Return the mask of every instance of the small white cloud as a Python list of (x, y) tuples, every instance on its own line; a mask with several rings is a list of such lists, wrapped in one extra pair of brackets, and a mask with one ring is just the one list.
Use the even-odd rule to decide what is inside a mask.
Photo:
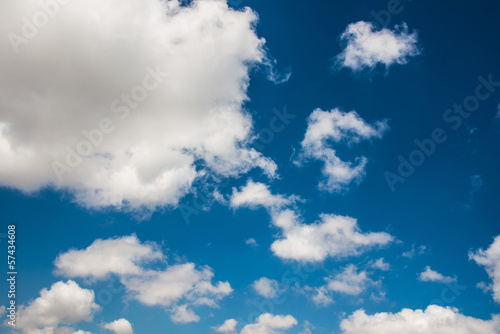
[(345, 294), (353, 296), (357, 296), (366, 291), (371, 286), (375, 284), (373, 280), (369, 278), (366, 271), (358, 271), (357, 266), (351, 264), (346, 267), (339, 273), (326, 279), (326, 284), (318, 288), (314, 289), (314, 294), (312, 299), (317, 305), (326, 306), (333, 302), (332, 294), (335, 293)]
[(121, 318), (110, 323), (106, 323), (101, 326), (105, 329), (107, 329), (115, 332), (115, 334), (133, 334), (133, 331), (132, 326), (129, 321), (123, 318)]
[(56, 272), (67, 277), (80, 277), (98, 279), (105, 279), (110, 273), (121, 275), (129, 275), (140, 274), (142, 271), (141, 264), (145, 262), (164, 258), (157, 245), (152, 243), (148, 244), (142, 244), (135, 235), (104, 240), (98, 239), (93, 242), (90, 246), (83, 250), (73, 250), (60, 254), (55, 261)]
[(427, 249), (427, 247), (423, 245), (422, 245), (418, 247), (418, 250), (416, 249), (414, 244), (413, 243), (411, 250), (402, 253), (402, 256), (407, 258), (411, 259), (417, 255), (417, 254), (420, 255), (425, 253)]
[(257, 241), (253, 238), (248, 238), (250, 239), (245, 240), (245, 244), (251, 247), (258, 247), (259, 245)]
[(1, 307), (0, 305), (0, 316), (4, 316), (3, 315), (6, 311), (6, 307), (2, 305)]
[(384, 258), (379, 258), (379, 259), (375, 261), (370, 264), (371, 268), (380, 270), (384, 271), (388, 271), (390, 268), (390, 264), (386, 262), (385, 262)]
[(17, 327), (26, 331), (35, 330), (39, 328), (55, 328), (60, 324), (72, 324), (92, 320), (94, 312), (98, 311), (100, 308), (94, 301), (95, 298), (94, 291), (80, 288), (78, 284), (70, 280), (65, 283), (61, 281), (53, 284), (50, 289), (43, 288), (40, 292), (40, 296), (31, 302), (26, 306), (19, 306)]
[(289, 315), (285, 316), (279, 315), (274, 315), (266, 313), (259, 316), (256, 320), (255, 324), (251, 324), (247, 325), (241, 330), (240, 334), (276, 334), (281, 333), (285, 330), (290, 328), (298, 324), (297, 320), (293, 316)]
[(303, 160), (321, 160), (324, 164), (322, 172), (326, 180), (320, 181), (319, 188), (331, 192), (338, 192), (346, 189), (351, 182), (360, 183), (365, 174), (365, 168), (368, 160), (364, 157), (357, 157), (355, 162), (341, 160), (337, 155), (336, 150), (331, 147), (330, 142), (338, 144), (342, 142), (350, 144), (382, 137), (384, 133), (388, 128), (387, 121), (378, 121), (371, 125), (365, 122), (355, 111), (347, 112), (343, 112), (338, 109), (334, 109), (329, 112), (319, 109), (315, 109), (308, 119), (308, 126), (303, 140), (301, 143), (302, 151), (296, 164), (300, 165)]
[(237, 208), (246, 207), (254, 209), (258, 207), (264, 207), (268, 209), (278, 209), (285, 206), (291, 205), (296, 199), (295, 195), (287, 198), (283, 195), (275, 195), (271, 193), (268, 185), (261, 183), (251, 181), (253, 180), (248, 180), (246, 185), (241, 187), (240, 190), (233, 188), (233, 192), (230, 201), (230, 206), (233, 208)]
[(450, 283), (456, 281), (456, 277), (454, 278), (446, 276), (443, 275), (438, 272), (431, 269), (430, 266), (427, 266), (424, 271), (420, 273), (418, 279), (423, 282), (433, 282)]
[(379, 64), (383, 65), (387, 68), (394, 64), (406, 64), (409, 58), (420, 54), (420, 50), (417, 44), (418, 37), (416, 32), (409, 33), (407, 25), (404, 23), (393, 30), (385, 28), (377, 31), (372, 23), (368, 22), (361, 21), (347, 25), (346, 29), (340, 37), (341, 41), (346, 42), (344, 50), (336, 58), (337, 65), (349, 68), (353, 71), (360, 71), (366, 68), (373, 69)]
[(404, 309), (397, 313), (377, 313), (373, 315), (367, 315), (364, 310), (358, 310), (346, 319), (342, 320), (340, 327), (343, 334), (410, 334), (446, 334), (450, 333), (465, 334), (485, 334), (500, 333), (500, 317), (495, 315), (492, 320), (483, 320), (463, 315), (457, 309), (448, 307), (445, 308), (437, 305), (429, 305), (426, 310), (418, 310)]
[(469, 253), (469, 259), (475, 261), (479, 265), (484, 266), (492, 282), (493, 299), (498, 303), (500, 303), (500, 236), (497, 236), (487, 250), (480, 249), (475, 252), (471, 251)]
[(280, 258), (290, 260), (317, 262), (325, 260), (327, 257), (340, 258), (357, 255), (374, 247), (387, 245), (395, 239), (389, 234), (384, 232), (377, 232), (363, 233), (358, 226), (356, 219), (350, 217), (344, 216), (324, 214), (320, 215), (321, 221), (311, 224), (303, 224), (295, 212), (291, 210), (285, 210), (277, 214), (272, 215), (273, 223), (282, 230), (281, 238), (275, 241), (271, 246), (272, 251)]
[(261, 296), (268, 299), (276, 298), (278, 296), (279, 288), (279, 283), (278, 281), (269, 279), (265, 277), (263, 277), (253, 282), (252, 286), (256, 293)]
[(188, 305), (182, 305), (180, 306), (176, 306), (172, 309), (172, 313), (170, 317), (173, 322), (175, 323), (179, 323), (184, 324), (194, 322), (198, 322), (200, 321), (200, 317), (194, 313), (194, 311), (187, 309)]
[(237, 333), (236, 328), (238, 324), (238, 322), (234, 319), (228, 319), (220, 326), (211, 328), (215, 331), (219, 333), (230, 334), (235, 334)]

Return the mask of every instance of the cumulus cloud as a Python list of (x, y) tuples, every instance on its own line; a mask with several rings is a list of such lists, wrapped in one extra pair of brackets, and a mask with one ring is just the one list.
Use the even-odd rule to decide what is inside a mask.
[(420, 49), (417, 44), (418, 39), (417, 32), (409, 33), (406, 23), (395, 27), (393, 31), (385, 27), (378, 31), (373, 24), (368, 22), (360, 21), (348, 25), (346, 29), (340, 37), (340, 40), (346, 44), (345, 48), (336, 58), (337, 65), (349, 68), (354, 71), (360, 71), (367, 68), (372, 69), (381, 64), (388, 68), (394, 64), (406, 64), (410, 58), (420, 54)]
[(430, 266), (427, 266), (424, 271), (419, 274), (419, 280), (425, 282), (433, 282), (450, 283), (456, 281), (456, 276), (455, 278), (447, 276), (445, 276), (438, 272), (431, 269)]
[(370, 263), (371, 268), (380, 270), (385, 271), (391, 270), (390, 269), (390, 264), (386, 262), (384, 258), (380, 258)]
[(358, 310), (346, 319), (342, 320), (340, 327), (343, 334), (398, 334), (402, 333), (409, 334), (485, 334), (500, 333), (500, 317), (496, 314), (492, 320), (483, 320), (463, 315), (457, 309), (448, 307), (445, 308), (437, 305), (429, 305), (426, 310), (418, 310), (404, 309), (397, 313), (377, 313), (373, 315), (367, 315), (364, 310)]
[[(370, 286), (376, 284), (368, 275), (366, 271), (359, 271), (357, 266), (351, 264), (346, 267), (340, 272), (326, 279), (326, 284), (318, 288), (314, 289), (314, 293), (312, 300), (319, 305), (326, 306), (333, 303), (332, 293), (338, 293), (355, 296), (359, 295), (365, 291)], [(306, 289), (310, 291), (310, 288)]]
[[(111, 207), (138, 212), (150, 211), (160, 207), (172, 207), (191, 190), (194, 182), (207, 175), (236, 176), (258, 167), (268, 175), (274, 176), (276, 164), (252, 148), (252, 118), (241, 106), (248, 100), (249, 70), (252, 65), (270, 63), (264, 48), (265, 41), (257, 36), (254, 27), (257, 17), (251, 9), (233, 10), (223, 1), (194, 1), (187, 5), (181, 5), (182, 1), (124, 0), (70, 2), (64, 5), (56, 3), (56, 14), (48, 24), (30, 29), (22, 25), (33, 25), (32, 18), (43, 12), (37, 0), (18, 1), (6, 0), (0, 6), (0, 33), (7, 37), (0, 41), (1, 52), (0, 106), (2, 113), (0, 117), (0, 185), (30, 192), (46, 187), (69, 191), (81, 206), (93, 208)], [(25, 16), (29, 23), (21, 21)]]
[(237, 188), (233, 188), (233, 192), (230, 201), (230, 207), (235, 208), (246, 207), (254, 209), (260, 207), (264, 207), (268, 209), (276, 209), (293, 204), (297, 197), (293, 196), (287, 197), (280, 194), (272, 194), (268, 185), (250, 180), (248, 180), (246, 185), (241, 187), (239, 190)]
[(273, 223), (282, 230), (281, 238), (275, 241), (271, 246), (272, 251), (280, 258), (289, 260), (306, 261), (322, 261), (328, 257), (340, 258), (350, 256), (358, 255), (365, 251), (374, 247), (387, 245), (394, 239), (390, 234), (383, 232), (377, 232), (363, 233), (358, 226), (356, 219), (349, 217), (330, 214), (320, 214), (320, 221), (310, 224), (306, 224), (302, 223), (300, 218), (293, 210), (284, 210), (272, 216)]
[[(217, 302), (233, 292), (229, 282), (219, 282), (212, 284), (214, 276), (213, 270), (207, 266), (198, 267), (193, 263), (186, 263), (167, 266), (165, 270), (155, 270), (149, 269), (152, 260), (161, 259), (165, 257), (155, 244), (142, 243), (134, 236), (97, 240), (90, 246), (84, 250), (71, 250), (60, 255), (55, 262), (60, 274), (76, 277), (104, 279), (111, 273), (118, 275), (130, 297), (145, 305), (165, 307), (174, 322), (184, 323), (188, 322), (199, 321), (199, 317), (189, 308), (204, 305), (211, 307), (217, 307)], [(101, 268), (92, 262), (97, 261)]]
[(319, 188), (331, 192), (338, 192), (344, 190), (353, 182), (360, 183), (365, 174), (365, 168), (368, 161), (366, 157), (359, 157), (352, 161), (344, 161), (338, 157), (336, 150), (331, 147), (331, 143), (337, 144), (344, 143), (351, 144), (373, 139), (381, 138), (388, 127), (386, 120), (378, 121), (373, 124), (369, 124), (362, 119), (355, 111), (348, 112), (344, 112), (338, 109), (334, 109), (328, 112), (320, 109), (315, 109), (308, 119), (308, 124), (304, 139), (301, 143), (302, 150), (299, 159), (296, 163), (300, 165), (303, 160), (318, 160), (324, 163), (322, 173), (325, 179), (319, 183)]
[(105, 329), (107, 329), (115, 332), (115, 334), (133, 334), (133, 331), (132, 326), (129, 321), (123, 318), (121, 318), (110, 323), (106, 323), (101, 326)]
[(67, 277), (88, 277), (96, 279), (102, 279), (112, 273), (119, 275), (128, 275), (139, 274), (142, 272), (141, 263), (157, 259), (162, 259), (163, 255), (156, 244), (142, 244), (135, 235), (104, 240), (98, 239), (94, 241), (91, 245), (84, 250), (71, 250), (59, 255), (55, 261), (55, 265), (58, 273)]
[(275, 298), (278, 296), (279, 288), (279, 282), (265, 277), (263, 277), (253, 282), (252, 286), (256, 293), (261, 296), (268, 299)]
[(493, 292), (493, 299), (498, 303), (500, 303), (500, 236), (496, 236), (492, 244), (486, 250), (480, 249), (475, 252), (471, 251), (469, 253), (469, 259), (475, 261), (479, 265), (485, 267), (486, 270), (489, 276), (492, 281), (492, 285), (490, 287)]
[(17, 327), (28, 333), (40, 330), (50, 333), (55, 333), (67, 330), (63, 328), (56, 329), (61, 324), (72, 324), (92, 320), (94, 313), (99, 310), (99, 306), (94, 302), (95, 296), (93, 291), (81, 288), (73, 281), (64, 282), (60, 281), (53, 284), (50, 289), (43, 288), (40, 292), (40, 296), (26, 305), (20, 305), (18, 312), (18, 318)]
[(215, 331), (219, 333), (230, 334), (237, 334), (236, 327), (238, 324), (238, 322), (234, 319), (228, 319), (220, 326), (211, 328)]
[(257, 241), (253, 238), (248, 238), (250, 239), (245, 240), (245, 244), (251, 247), (258, 247), (259, 245)]
[(256, 319), (255, 324), (251, 324), (247, 325), (241, 330), (240, 334), (274, 334), (283, 333), (283, 331), (288, 329), (298, 324), (297, 320), (293, 316), (289, 315), (284, 316), (280, 315), (274, 315), (267, 313), (261, 315)]

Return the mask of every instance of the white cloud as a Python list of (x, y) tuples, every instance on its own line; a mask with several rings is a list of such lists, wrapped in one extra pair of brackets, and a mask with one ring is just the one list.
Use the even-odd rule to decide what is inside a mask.
[(220, 326), (211, 328), (215, 331), (219, 333), (230, 334), (237, 334), (236, 327), (238, 324), (238, 322), (234, 319), (228, 319)]
[(298, 324), (296, 319), (290, 315), (285, 316), (279, 315), (274, 316), (273, 314), (266, 313), (259, 316), (256, 320), (255, 324), (251, 324), (247, 325), (241, 330), (240, 334), (274, 334), (283, 333), (283, 331), (292, 327)]
[(92, 334), (91, 332), (80, 330), (76, 330), (76, 332), (73, 328), (67, 327), (44, 327), (46, 328), (38, 329), (27, 329), (23, 330), (23, 334)]
[(250, 239), (245, 240), (245, 244), (252, 247), (258, 247), (259, 245), (257, 241), (253, 238), (248, 238)]
[(230, 207), (235, 208), (248, 207), (254, 209), (261, 206), (270, 209), (276, 209), (293, 204), (296, 199), (296, 196), (285, 197), (284, 195), (275, 195), (271, 193), (268, 185), (250, 180), (248, 180), (246, 185), (241, 187), (240, 190), (233, 188), (233, 192), (230, 201)]
[(164, 306), (170, 313), (173, 321), (183, 323), (200, 320), (188, 306), (194, 307), (204, 305), (211, 307), (217, 307), (217, 302), (233, 292), (229, 282), (219, 282), (212, 284), (214, 274), (211, 267), (205, 266), (199, 268), (193, 263), (186, 263), (167, 266), (164, 270), (149, 270), (151, 261), (166, 257), (155, 243), (141, 243), (134, 234), (132, 236), (95, 241), (86, 250), (72, 250), (59, 256), (55, 262), (60, 274), (75, 277), (101, 279), (105, 278), (111, 273), (118, 275), (130, 297), (148, 306)]
[(359, 183), (363, 178), (365, 174), (365, 168), (368, 160), (364, 157), (357, 157), (355, 162), (350, 161), (346, 162), (339, 158), (335, 149), (331, 148), (330, 142), (338, 144), (343, 142), (348, 144), (357, 143), (364, 140), (369, 140), (382, 137), (384, 133), (388, 128), (387, 121), (378, 121), (371, 125), (365, 122), (355, 111), (347, 112), (340, 111), (339, 109), (334, 109), (329, 112), (319, 109), (315, 109), (308, 119), (308, 126), (303, 140), (301, 143), (302, 151), (297, 164), (301, 164), (302, 160), (308, 160), (312, 159), (322, 161), (324, 164), (322, 172), (326, 180), (320, 181), (319, 188), (331, 192), (338, 192), (346, 189), (352, 182)]
[[(402, 256), (407, 258), (412, 259), (416, 254), (417, 256), (417, 249), (416, 251), (415, 246), (413, 243), (411, 250), (402, 253)], [(422, 245), (418, 247), (418, 255), (424, 254), (426, 252), (427, 248), (426, 246)]]
[(361, 21), (347, 25), (346, 29), (339, 38), (346, 43), (344, 50), (336, 57), (337, 65), (349, 68), (354, 71), (360, 71), (366, 68), (374, 69), (379, 63), (383, 65), (387, 68), (394, 64), (406, 64), (409, 58), (420, 54), (420, 50), (417, 44), (418, 37), (416, 32), (409, 33), (407, 25), (404, 23), (393, 30), (385, 28), (377, 31), (372, 23)]
[(6, 311), (6, 307), (2, 305), (1, 307), (0, 305), (0, 316), (4, 316), (3, 315)]
[(297, 214), (291, 210), (285, 210), (277, 214), (274, 214), (272, 218), (275, 225), (282, 229), (282, 236), (271, 245), (272, 251), (280, 258), (289, 260), (306, 261), (322, 261), (328, 257), (333, 257), (338, 258), (357, 255), (371, 248), (386, 245), (394, 239), (390, 234), (383, 232), (377, 232), (363, 233), (358, 226), (356, 219), (350, 217), (324, 214), (320, 215), (321, 221), (311, 224), (302, 224)]
[[(57, 15), (32, 38), (22, 37), (22, 17), (29, 18), (41, 11), (38, 0), (17, 1), (7, 0), (0, 5), (0, 34), (8, 37), (1, 40), (0, 64), (4, 64), (0, 81), (0, 158), (2, 165), (0, 172), (0, 185), (31, 192), (48, 186), (70, 191), (79, 205), (94, 208), (112, 207), (137, 212), (150, 211), (160, 207), (173, 207), (190, 190), (195, 181), (205, 175), (237, 176), (255, 168), (261, 168), (268, 175), (275, 175), (276, 164), (250, 147), (252, 139), (252, 118), (241, 106), (248, 100), (249, 70), (252, 64), (270, 63), (263, 48), (265, 41), (257, 36), (254, 27), (258, 16), (248, 8), (238, 11), (230, 9), (225, 1), (194, 1), (190, 6), (181, 6), (179, 1), (138, 0), (82, 1), (59, 6)], [(15, 53), (10, 42), (13, 38), (23, 41)]]
[(174, 306), (172, 310), (172, 314), (170, 317), (173, 322), (182, 324), (194, 322), (198, 322), (200, 321), (200, 317), (194, 313), (194, 311), (187, 309), (188, 305), (182, 305), (180, 306)]
[(343, 334), (452, 334), (487, 334), (500, 333), (500, 316), (494, 316), (492, 320), (483, 320), (463, 315), (459, 313), (457, 309), (433, 305), (429, 305), (426, 310), (418, 310), (404, 309), (398, 313), (379, 313), (372, 315), (367, 315), (364, 310), (358, 310), (346, 319), (342, 320), (340, 327)]
[[(358, 271), (357, 266), (351, 264), (344, 268), (341, 272), (326, 279), (326, 284), (313, 290), (314, 292), (312, 299), (317, 305), (326, 306), (333, 303), (332, 293), (338, 293), (355, 296), (359, 295), (365, 291), (370, 286), (376, 284), (373, 280), (369, 278), (366, 271)], [(312, 290), (308, 286), (305, 290)]]
[(142, 244), (135, 235), (104, 240), (98, 239), (94, 241), (91, 245), (84, 250), (71, 250), (59, 255), (55, 261), (55, 265), (58, 273), (67, 277), (89, 277), (97, 279), (103, 279), (111, 273), (122, 275), (134, 275), (142, 273), (141, 264), (144, 262), (163, 258), (162, 253), (155, 244)]
[(479, 265), (484, 266), (492, 282), (491, 288), (493, 292), (493, 299), (498, 303), (500, 303), (500, 236), (497, 236), (487, 250), (480, 249), (475, 252), (469, 251), (469, 259), (475, 261)]
[[(217, 301), (231, 294), (233, 290), (228, 282), (218, 282), (215, 286), (211, 282), (214, 276), (212, 269), (208, 267), (196, 268), (195, 264), (190, 263), (169, 266), (165, 271), (146, 271), (142, 275), (122, 278), (122, 282), (133, 298), (146, 305), (151, 306), (160, 305), (158, 306), (170, 307), (173, 314), (172, 319), (178, 322), (186, 322), (184, 320), (198, 321), (198, 318), (190, 311), (185, 308), (190, 305), (196, 306), (203, 305), (213, 307), (217, 307)], [(178, 306), (177, 303), (182, 303), (182, 306)]]
[(445, 276), (438, 272), (431, 269), (430, 266), (427, 266), (424, 271), (419, 274), (419, 280), (425, 282), (433, 282), (450, 283), (456, 281), (456, 278)]
[(268, 299), (275, 298), (278, 296), (279, 288), (279, 282), (265, 277), (263, 277), (253, 282), (252, 286), (256, 293), (261, 296)]
[(102, 328), (110, 330), (115, 332), (115, 334), (133, 334), (133, 331), (132, 326), (129, 321), (123, 318), (122, 318), (109, 323), (103, 324)]
[(53, 284), (50, 289), (42, 289), (39, 297), (32, 301), (26, 306), (19, 306), (17, 327), (29, 332), (41, 328), (47, 328), (47, 330), (54, 331), (59, 324), (71, 324), (83, 321), (90, 321), (93, 317), (93, 313), (99, 310), (99, 306), (94, 301), (95, 296), (93, 291), (81, 288), (73, 281), (70, 280), (65, 283), (61, 281)]
[(380, 258), (370, 264), (373, 269), (378, 269), (383, 271), (387, 271), (390, 270), (390, 264), (386, 262), (385, 262), (384, 258)]

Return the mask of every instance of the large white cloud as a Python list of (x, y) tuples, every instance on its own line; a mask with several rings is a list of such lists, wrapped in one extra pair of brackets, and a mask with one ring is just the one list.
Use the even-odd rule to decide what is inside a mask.
[(163, 254), (155, 244), (142, 244), (135, 235), (105, 240), (97, 239), (91, 245), (84, 250), (71, 250), (59, 255), (55, 261), (55, 265), (58, 273), (67, 277), (88, 277), (96, 279), (102, 279), (112, 273), (120, 275), (126, 275), (139, 274), (142, 272), (141, 263), (157, 259), (163, 259)]
[(457, 309), (433, 305), (429, 305), (426, 310), (418, 310), (404, 309), (398, 313), (377, 313), (373, 315), (367, 315), (364, 310), (359, 310), (355, 312), (350, 316), (342, 321), (340, 327), (343, 334), (453, 334), (491, 334), (500, 333), (500, 317), (496, 314), (492, 320), (483, 320), (463, 315), (459, 313)]
[(130, 297), (145, 305), (152, 306), (161, 306), (166, 308), (174, 322), (183, 323), (199, 321), (198, 317), (191, 308), (203, 305), (211, 307), (217, 307), (217, 302), (232, 293), (232, 288), (228, 282), (219, 282), (212, 284), (214, 276), (213, 270), (207, 266), (198, 267), (193, 263), (187, 263), (167, 265), (165, 269), (151, 270), (152, 261), (165, 258), (164, 254), (160, 251), (157, 245), (149, 243), (142, 243), (133, 235), (125, 237), (94, 241), (92, 245), (83, 250), (71, 250), (58, 256), (55, 262), (59, 274), (71, 277), (77, 277), (97, 279), (106, 279), (111, 273), (118, 275)]
[(304, 159), (308, 160), (312, 159), (322, 161), (324, 164), (322, 172), (326, 179), (319, 184), (319, 188), (331, 192), (338, 192), (347, 188), (351, 182), (355, 182), (359, 183), (365, 175), (365, 169), (367, 162), (367, 158), (363, 157), (357, 157), (355, 162), (349, 161), (344, 161), (338, 157), (336, 150), (331, 147), (332, 142), (338, 145), (342, 143), (350, 144), (382, 137), (388, 126), (386, 120), (378, 121), (373, 124), (369, 124), (362, 119), (355, 111), (348, 112), (344, 112), (338, 109), (334, 109), (328, 112), (320, 109), (315, 109), (308, 119), (308, 126), (303, 140), (301, 143), (302, 150), (299, 159), (296, 163), (300, 165)]
[[(44, 11), (37, 0), (16, 1), (6, 0), (0, 4), (0, 34), (9, 38), (0, 39), (0, 47), (5, 51), (0, 54), (0, 160), (0, 185), (31, 192), (47, 186), (69, 190), (80, 205), (97, 208), (110, 206), (135, 211), (144, 209), (153, 210), (159, 206), (174, 206), (190, 189), (196, 179), (208, 173), (226, 176), (238, 175), (258, 166), (271, 176), (275, 174), (276, 164), (248, 146), (253, 137), (251, 116), (242, 109), (249, 81), (249, 70), (252, 64), (272, 63), (266, 56), (263, 46), (265, 41), (257, 36), (254, 29), (256, 14), (248, 8), (240, 11), (230, 9), (224, 0), (194, 1), (190, 6), (181, 6), (178, 0), (131, 0), (45, 1), (52, 4)], [(45, 25), (46, 10), (54, 13)]]
[(473, 260), (479, 265), (484, 266), (488, 274), (492, 281), (492, 285), (491, 288), (493, 292), (493, 297), (496, 302), (500, 304), (500, 236), (496, 236), (492, 244), (486, 250), (480, 249), (475, 252), (469, 252), (469, 259)]
[(20, 306), (18, 313), (18, 318), (17, 327), (28, 333), (39, 330), (56, 333), (68, 329), (56, 329), (59, 324), (72, 324), (92, 320), (94, 312), (99, 311), (99, 306), (94, 302), (95, 296), (93, 291), (81, 288), (73, 281), (64, 282), (60, 281), (53, 284), (50, 289), (42, 289), (39, 297), (32, 301), (26, 306)]
[(377, 31), (374, 25), (368, 22), (361, 21), (347, 25), (346, 29), (339, 38), (346, 43), (344, 50), (337, 57), (337, 64), (341, 66), (349, 68), (354, 71), (359, 71), (367, 68), (374, 69), (378, 64), (382, 64), (387, 68), (394, 64), (406, 64), (409, 58), (417, 55), (421, 52), (417, 44), (418, 39), (417, 32), (409, 33), (407, 25), (404, 23), (393, 30), (386, 28)]
[(279, 257), (283, 259), (302, 261), (322, 261), (328, 257), (339, 258), (357, 255), (374, 247), (387, 245), (394, 239), (391, 235), (385, 232), (375, 232), (363, 233), (358, 226), (356, 219), (350, 217), (328, 214), (324, 214), (320, 215), (320, 221), (310, 224), (305, 224), (301, 222), (301, 218), (292, 210), (285, 210), (273, 215), (273, 220), (274, 224), (282, 229), (282, 236), (271, 245), (272, 251)]
[(284, 316), (280, 315), (274, 315), (267, 313), (261, 315), (256, 319), (255, 324), (251, 324), (247, 325), (241, 330), (240, 334), (272, 334), (283, 333), (283, 331), (288, 329), (298, 324), (297, 320), (293, 316), (289, 315)]
[(103, 324), (102, 328), (107, 329), (112, 331), (116, 334), (133, 334), (133, 331), (132, 326), (128, 320), (123, 318), (122, 318), (112, 322)]

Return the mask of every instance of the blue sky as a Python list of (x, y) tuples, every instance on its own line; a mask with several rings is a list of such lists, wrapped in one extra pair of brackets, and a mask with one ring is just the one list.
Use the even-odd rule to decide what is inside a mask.
[[(21, 3), (8, 0), (2, 7), (2, 43), (0, 91), (0, 213), (3, 221), (0, 241), (7, 257), (7, 225), (16, 224), (17, 293), (17, 327), (3, 323), (0, 332), (32, 334), (136, 333), (345, 334), (415, 333), (434, 334), (449, 328), (467, 333), (500, 333), (500, 246), (499, 209), (500, 89), (499, 4), (493, 1), (430, 2), (420, 1), (321, 1), (309, 4), (297, 1), (223, 0), (189, 2), (138, 0), (100, 2), (28, 1)], [(68, 160), (68, 146), (82, 159), (73, 165)], [(4, 280), (0, 304), (8, 307), (7, 285)], [(47, 23), (36, 20), (37, 13), (47, 13)], [(77, 153), (89, 144), (90, 154)], [(9, 310), (0, 308), (5, 320)], [(127, 105), (124, 95), (135, 100)]]

